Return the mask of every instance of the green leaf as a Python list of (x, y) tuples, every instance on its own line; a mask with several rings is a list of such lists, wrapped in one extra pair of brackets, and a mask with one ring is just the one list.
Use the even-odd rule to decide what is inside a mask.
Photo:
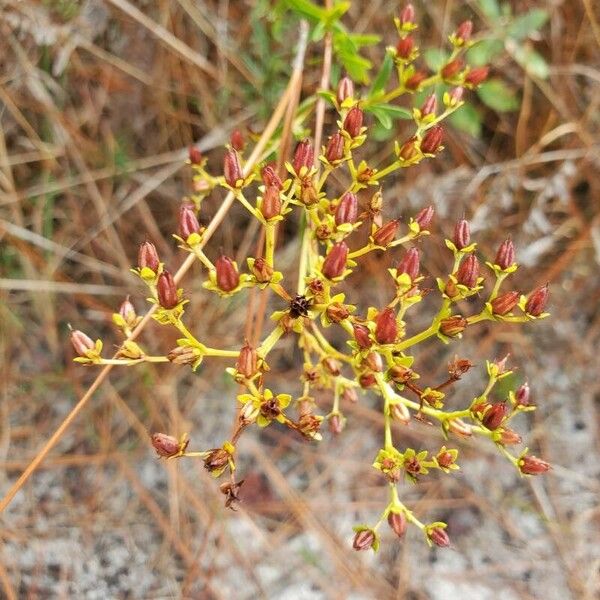
[(481, 133), (481, 119), (479, 114), (475, 108), (470, 104), (465, 104), (449, 116), (449, 122), (456, 128), (474, 137), (479, 137)]
[(390, 54), (386, 54), (381, 67), (374, 81), (371, 89), (369, 93), (369, 97), (375, 96), (384, 89), (389, 79), (393, 69), (394, 62)]
[(359, 48), (363, 46), (370, 46), (378, 44), (381, 40), (381, 36), (374, 34), (349, 34), (348, 36), (352, 41)]
[(514, 93), (501, 79), (492, 79), (485, 82), (478, 88), (477, 93), (484, 104), (493, 109), (500, 112), (507, 112), (516, 110), (519, 106), (519, 102)]
[(515, 18), (512, 23), (509, 24), (507, 31), (507, 35), (512, 38), (518, 40), (525, 39), (537, 31), (546, 23), (549, 18), (549, 15), (547, 11), (542, 9), (533, 9), (528, 12)]
[(326, 90), (318, 90), (317, 93), (318, 96), (323, 98), (329, 102), (333, 105), (335, 105), (336, 99), (336, 94), (330, 91)]
[(391, 129), (393, 122), (391, 117), (385, 110), (381, 110), (377, 104), (368, 108), (367, 111), (373, 114), (377, 119), (383, 128), (387, 129)]
[(285, 0), (289, 8), (301, 16), (315, 20), (324, 21), (327, 19), (328, 14), (326, 10), (313, 3), (308, 0)]
[(466, 53), (467, 62), (474, 66), (482, 66), (490, 63), (494, 58), (502, 53), (504, 48), (504, 45), (502, 41), (498, 39), (482, 39), (469, 48)]
[(479, 5), (481, 9), (485, 16), (492, 20), (497, 20), (501, 14), (499, 5), (497, 0), (479, 0)]
[(394, 120), (399, 119), (405, 119), (412, 120), (412, 111), (403, 107), (383, 103), (381, 104), (376, 104), (366, 107), (365, 110), (373, 114), (385, 129), (391, 129)]
[(513, 49), (513, 57), (525, 70), (530, 76), (545, 79), (549, 76), (549, 69), (548, 65), (543, 57), (529, 46), (518, 46)]
[(433, 71), (437, 71), (447, 63), (449, 56), (445, 50), (436, 48), (431, 48), (424, 51), (423, 56), (426, 63), (429, 68)]

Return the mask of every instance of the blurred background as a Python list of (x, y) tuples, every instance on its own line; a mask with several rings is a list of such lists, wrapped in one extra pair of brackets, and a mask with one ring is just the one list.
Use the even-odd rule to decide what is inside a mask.
[[(460, 343), (443, 349), (436, 342), (419, 347), (419, 367), (437, 380), (456, 353), (477, 365), (455, 390), (451, 402), (464, 403), (482, 388), (485, 360), (510, 354), (510, 364), (518, 367), (511, 384), (529, 381), (538, 410), (518, 422), (532, 452), (550, 460), (555, 468), (546, 477), (522, 479), (489, 443), (459, 442), (462, 470), (455, 476), (430, 476), (417, 486), (402, 485), (402, 498), (424, 521), (447, 520), (453, 544), (450, 550), (429, 550), (416, 530), (401, 543), (385, 530), (379, 554), (352, 551), (353, 524), (374, 521), (386, 502), (386, 486), (371, 464), (381, 440), (382, 422), (376, 398), (362, 394), (359, 403), (342, 407), (349, 420), (344, 434), (312, 445), (275, 426), (242, 437), (238, 475), (245, 480), (239, 512), (226, 510), (217, 484), (196, 460), (158, 462), (147, 432), (190, 433), (193, 448), (217, 447), (227, 437), (234, 414), (236, 388), (213, 361), (195, 372), (169, 364), (114, 371), (2, 516), (0, 523), (0, 597), (9, 598), (429, 599), (591, 599), (600, 597), (599, 420), (600, 276), (600, 8), (594, 0), (416, 2), (420, 44), (431, 49), (420, 61), (432, 69), (441, 63), (447, 35), (465, 18), (472, 18), (479, 39), (470, 60), (492, 65), (491, 79), (448, 124), (443, 154), (391, 179), (384, 190), (384, 215), (406, 219), (430, 203), (437, 209), (433, 235), (422, 243), (424, 270), (431, 279), (448, 271), (450, 257), (442, 242), (464, 214), (483, 256), (491, 257), (508, 233), (514, 239), (521, 267), (514, 279), (518, 290), (550, 282), (552, 318), (536, 324), (473, 327)], [(9, 0), (0, 3), (0, 346), (2, 357), (0, 420), (0, 496), (5, 493), (91, 383), (98, 371), (73, 364), (68, 323), (104, 340), (107, 355), (120, 339), (109, 319), (128, 293), (140, 313), (146, 308), (145, 291), (130, 271), (141, 240), (152, 238), (166, 264), (174, 270), (184, 259), (171, 236), (181, 198), (192, 190), (186, 148), (196, 141), (207, 153), (212, 172), (220, 172), (224, 144), (236, 126), (251, 140), (259, 134), (288, 82), (304, 4), (301, 0)], [(387, 46), (397, 42), (393, 19), (402, 5), (390, 0), (355, 1), (342, 22), (361, 37), (354, 48), (338, 47), (332, 77), (336, 82), (343, 68), (359, 80), (377, 72)], [(203, 274), (197, 264), (183, 283), (192, 300), (185, 315), (199, 338), (223, 347), (240, 347), (249, 310), (244, 294), (220, 303), (202, 289)], [(384, 305), (390, 297), (389, 258), (368, 255), (346, 291), (359, 307)], [(244, 260), (256, 242), (243, 211), (235, 206), (210, 245), (209, 257), (222, 249)], [(368, 115), (371, 139), (361, 152), (380, 165), (412, 129), (409, 121), (380, 122)], [(298, 356), (289, 337), (271, 380), (274, 389), (299, 393)], [(321, 74), (322, 42), (310, 42), (304, 63), (303, 98), (316, 92)], [(437, 449), (442, 442), (437, 429), (414, 422), (401, 430), (408, 446)], [(151, 323), (140, 339), (146, 349), (165, 354), (177, 336)], [(290, 226), (279, 239), (282, 270), (293, 269), (299, 245)], [(216, 193), (202, 206), (206, 224), (223, 199)], [(418, 311), (408, 326), (418, 328), (432, 313)], [(325, 395), (318, 399), (325, 414), (331, 400)], [(336, 126), (329, 110), (324, 132)]]

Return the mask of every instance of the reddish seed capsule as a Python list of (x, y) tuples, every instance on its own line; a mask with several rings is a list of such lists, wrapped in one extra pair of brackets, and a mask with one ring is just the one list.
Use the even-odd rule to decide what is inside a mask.
[(326, 257), (323, 264), (322, 271), (324, 276), (331, 280), (338, 277), (342, 276), (345, 270), (346, 266), (349, 249), (345, 242), (342, 241), (332, 247), (329, 253)]
[(449, 547), (450, 543), (450, 539), (444, 528), (439, 528), (434, 528), (428, 531), (428, 537), (436, 546), (441, 547)]
[(421, 230), (426, 230), (430, 225), (434, 215), (435, 210), (433, 206), (428, 206), (420, 211), (415, 217), (415, 221), (419, 226)]
[(402, 512), (389, 512), (387, 520), (390, 527), (399, 538), (403, 537), (406, 531), (407, 527), (407, 520), (405, 514)]
[(266, 186), (274, 186), (281, 190), (283, 184), (272, 165), (265, 165), (261, 171), (261, 175), (263, 182)]
[(404, 255), (397, 267), (398, 273), (405, 273), (409, 275), (410, 279), (414, 281), (419, 276), (420, 262), (419, 251), (415, 248), (410, 248)]
[(416, 71), (412, 76), (407, 79), (405, 83), (405, 87), (410, 90), (417, 90), (422, 82), (427, 78), (427, 74), (422, 71)]
[(330, 137), (326, 150), (325, 155), (326, 159), (331, 163), (341, 160), (344, 156), (344, 138), (339, 131)]
[(84, 356), (89, 351), (94, 349), (95, 345), (91, 338), (86, 335), (86, 334), (79, 330), (71, 331), (70, 339), (73, 347), (76, 353), (80, 356)]
[(473, 24), (471, 20), (466, 20), (460, 24), (457, 28), (455, 33), (455, 37), (465, 42), (470, 40), (473, 28)]
[(375, 372), (379, 372), (383, 371), (383, 362), (380, 354), (374, 352), (370, 352), (365, 358), (364, 362), (365, 366)]
[(490, 405), (490, 407), (485, 413), (482, 418), (482, 422), (485, 427), (492, 431), (498, 429), (502, 423), (508, 411), (507, 407), (505, 403), (498, 403)]
[(448, 80), (453, 78), (462, 70), (463, 66), (463, 61), (460, 59), (454, 59), (448, 63), (442, 68), (440, 73), (443, 78)]
[(236, 150), (230, 149), (225, 154), (223, 170), (225, 179), (228, 185), (232, 187), (236, 187), (236, 182), (244, 178), (238, 154)]
[(154, 448), (159, 456), (167, 458), (173, 456), (174, 456), (180, 452), (180, 442), (175, 437), (162, 433), (154, 433), (151, 437), (151, 441)]
[(261, 212), (264, 218), (268, 220), (280, 214), (281, 210), (281, 203), (279, 189), (275, 186), (268, 186), (265, 191), (261, 205)]
[(252, 267), (252, 272), (256, 279), (260, 283), (266, 283), (270, 281), (273, 274), (273, 268), (269, 266), (265, 260), (262, 257), (256, 258)]
[(440, 467), (444, 468), (448, 468), (454, 464), (454, 457), (451, 452), (446, 451), (439, 453), (436, 457), (437, 461)]
[(335, 213), (335, 221), (336, 225), (340, 225), (346, 223), (354, 224), (356, 222), (358, 215), (358, 200), (355, 194), (351, 192), (346, 192), (340, 200)]
[(211, 450), (204, 460), (204, 467), (210, 472), (215, 472), (220, 471), (226, 467), (229, 463), (231, 456), (227, 451), (222, 448), (218, 448)]
[(453, 242), (457, 249), (460, 250), (466, 247), (470, 244), (470, 227), (468, 221), (464, 219), (462, 219), (457, 222), (454, 232)]
[(394, 310), (391, 308), (386, 308), (378, 314), (375, 323), (375, 337), (378, 343), (383, 344), (390, 344), (395, 342), (398, 334), (398, 327)]
[(196, 165), (202, 164), (203, 156), (202, 152), (198, 148), (194, 146), (190, 146), (188, 152), (188, 156), (191, 164)]
[(407, 37), (400, 39), (396, 47), (398, 57), (405, 59), (409, 58), (413, 50), (414, 46), (414, 42), (412, 36), (407, 36)]
[(160, 306), (166, 309), (173, 309), (178, 303), (177, 288), (173, 277), (170, 272), (165, 270), (160, 275), (157, 282), (157, 295)]
[(519, 406), (529, 406), (530, 402), (530, 387), (528, 383), (524, 383), (516, 390), (515, 395), (515, 400)]
[(474, 288), (477, 284), (479, 273), (479, 262), (476, 256), (472, 254), (468, 254), (461, 262), (456, 275), (457, 282), (469, 288)]
[(525, 306), (525, 312), (530, 315), (536, 317), (540, 316), (544, 311), (546, 307), (549, 295), (549, 291), (548, 284), (537, 288), (530, 294)]
[(376, 245), (382, 246), (386, 246), (391, 243), (394, 239), (398, 230), (400, 224), (399, 220), (392, 220), (385, 224), (380, 227), (373, 235), (373, 240)]
[(461, 101), (463, 97), (464, 93), (464, 88), (460, 87), (456, 87), (450, 93), (450, 97), (451, 101), (455, 104)]
[(465, 83), (469, 85), (474, 87), (479, 85), (484, 82), (487, 78), (489, 73), (489, 66), (485, 66), (472, 69), (468, 72), (465, 78)]
[(376, 379), (374, 373), (362, 373), (359, 378), (359, 382), (360, 386), (364, 389), (368, 389), (376, 384)]
[(409, 161), (418, 156), (419, 155), (416, 142), (416, 138), (413, 137), (405, 142), (401, 147), (399, 153), (399, 158), (405, 161)]
[(344, 130), (353, 138), (355, 138), (360, 135), (362, 126), (363, 125), (364, 115), (363, 111), (357, 106), (354, 106), (348, 113), (344, 121), (343, 126)]
[(237, 151), (240, 152), (244, 150), (245, 144), (244, 136), (238, 128), (232, 132), (230, 139), (231, 146)]
[(354, 85), (352, 81), (349, 77), (346, 76), (340, 79), (337, 90), (337, 100), (340, 105), (347, 99), (353, 97), (354, 93)]
[(444, 335), (448, 337), (456, 337), (466, 329), (468, 322), (465, 318), (460, 315), (456, 315), (443, 319), (440, 323), (440, 332)]
[(509, 445), (508, 446), (520, 444), (522, 440), (521, 436), (513, 430), (509, 429), (504, 429), (500, 434), (499, 443), (505, 446)]
[(519, 292), (513, 291), (509, 291), (495, 298), (491, 303), (492, 309), (492, 313), (496, 315), (503, 316), (511, 312), (518, 304), (520, 297)]
[(230, 292), (236, 288), (239, 284), (240, 277), (234, 262), (228, 257), (222, 254), (216, 261), (215, 265), (217, 286), (224, 292)]
[(369, 330), (365, 325), (355, 323), (353, 326), (354, 338), (358, 345), (362, 349), (367, 349), (371, 347), (372, 343)]
[(437, 107), (437, 100), (435, 92), (427, 97), (424, 103), (421, 108), (421, 113), (423, 117), (428, 115), (435, 114)]
[(236, 364), (236, 368), (239, 373), (248, 379), (257, 373), (257, 351), (246, 341), (244, 345), (241, 349)]
[(313, 166), (314, 160), (314, 152), (310, 140), (307, 138), (302, 141), (297, 145), (292, 164), (295, 172), (299, 174), (302, 167), (305, 167), (309, 169)]
[(550, 464), (547, 462), (537, 457), (533, 456), (526, 455), (519, 461), (519, 466), (521, 473), (529, 475), (536, 475), (541, 474), (547, 472), (550, 468)]
[(180, 209), (179, 216), (179, 232), (181, 239), (186, 240), (193, 233), (198, 233), (200, 230), (200, 226), (193, 207), (189, 204), (183, 204)]
[(428, 130), (424, 137), (421, 143), (421, 149), (423, 153), (428, 154), (435, 154), (438, 150), (443, 140), (444, 131), (441, 126), (434, 126)]
[(138, 266), (140, 269), (144, 268), (148, 268), (156, 273), (159, 267), (159, 259), (156, 248), (152, 242), (146, 241), (140, 245), (138, 253)]
[(400, 14), (399, 18), (401, 25), (412, 24), (414, 23), (415, 15), (415, 11), (413, 5), (409, 3), (403, 9)]
[(510, 238), (504, 241), (500, 246), (497, 252), (495, 260), (495, 264), (499, 266), (503, 270), (507, 269), (515, 263), (515, 251), (514, 244)]

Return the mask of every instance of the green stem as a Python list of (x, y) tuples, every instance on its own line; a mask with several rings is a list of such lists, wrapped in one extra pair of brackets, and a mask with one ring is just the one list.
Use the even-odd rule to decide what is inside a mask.
[(265, 258), (267, 263), (270, 267), (274, 267), (274, 260), (275, 238), (275, 224), (273, 223), (267, 222), (265, 228), (266, 249)]

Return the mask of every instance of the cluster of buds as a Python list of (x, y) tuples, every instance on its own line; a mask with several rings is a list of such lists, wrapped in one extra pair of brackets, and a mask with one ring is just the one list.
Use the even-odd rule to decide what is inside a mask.
[[(414, 347), (433, 339), (452, 345), (482, 322), (523, 323), (547, 317), (548, 285), (542, 285), (527, 294), (502, 287), (518, 268), (514, 243), (510, 238), (502, 241), (493, 259), (485, 262), (471, 236), (469, 221), (461, 218), (445, 243), (449, 252), (447, 273), (437, 279), (440, 306), (425, 329), (413, 331), (408, 315), (432, 289), (424, 288), (423, 264), (428, 253), (424, 240), (429, 236), (435, 213), (434, 206), (424, 207), (404, 224), (386, 200), (380, 186), (384, 177), (440, 153), (444, 134), (441, 122), (463, 104), (463, 89), (480, 84), (488, 72), (464, 67), (462, 53), (471, 44), (472, 24), (466, 20), (450, 37), (452, 57), (436, 74), (421, 73), (414, 64), (420, 53), (413, 34), (417, 27), (414, 8), (408, 4), (395, 20), (400, 40), (392, 52), (398, 72), (396, 87), (381, 94), (387, 101), (443, 82), (454, 87), (443, 96), (444, 111), (439, 112), (435, 93), (413, 110), (414, 131), (404, 143), (397, 143), (389, 164), (379, 168), (355, 157), (367, 138), (369, 110), (382, 98), (360, 97), (349, 77), (343, 77), (331, 99), (338, 116), (337, 125), (323, 148), (315, 148), (308, 137), (299, 141), (289, 162), (279, 171), (272, 165), (254, 165), (245, 161), (246, 141), (239, 131), (234, 132), (226, 150), (221, 174), (211, 175), (206, 168), (206, 158), (194, 147), (189, 152), (194, 194), (181, 204), (177, 240), (181, 249), (193, 255), (205, 269), (203, 288), (221, 298), (245, 293), (249, 287), (273, 292), (279, 305), (270, 316), (271, 328), (258, 345), (242, 341), (234, 348), (215, 348), (200, 340), (184, 321), (188, 299), (150, 241), (141, 243), (135, 272), (147, 286), (154, 321), (179, 331), (178, 345), (161, 356), (151, 356), (128, 338), (115, 358), (102, 358), (102, 344), (79, 331), (71, 332), (78, 363), (135, 365), (146, 362), (169, 362), (196, 368), (206, 359), (226, 361), (225, 372), (241, 387), (233, 437), (218, 448), (188, 452), (188, 438), (158, 433), (151, 436), (154, 449), (163, 458), (199, 457), (214, 478), (228, 472), (232, 480), (221, 488), (230, 507), (238, 501), (241, 483), (235, 481), (237, 440), (250, 427), (282, 426), (310, 441), (320, 441), (323, 422), (334, 435), (342, 433), (348, 419), (343, 412), (360, 398), (358, 392), (377, 394), (381, 401), (384, 441), (372, 464), (391, 494), (376, 526), (358, 525), (352, 546), (357, 550), (378, 549), (380, 524), (387, 522), (395, 537), (403, 538), (410, 524), (420, 530), (428, 544), (445, 548), (451, 544), (444, 522), (423, 523), (400, 499), (399, 488), (403, 483), (417, 484), (435, 472), (448, 474), (458, 470), (458, 449), (445, 445), (436, 449), (402, 447), (394, 432), (394, 423), (411, 427), (416, 420), (437, 425), (447, 442), (478, 436), (488, 439), (522, 476), (536, 475), (549, 470), (549, 464), (524, 450), (515, 455), (508, 449), (521, 443), (521, 437), (508, 426), (520, 414), (534, 409), (527, 383), (502, 396), (495, 384), (511, 373), (506, 360), (487, 362), (488, 385), (461, 409), (446, 410), (446, 394), (473, 365), (469, 359), (457, 357), (449, 364), (447, 376), (442, 382), (420, 371)], [(264, 234), (264, 252), (239, 264), (225, 253), (205, 254), (200, 214), (203, 199), (216, 188), (223, 188), (254, 218)], [(360, 273), (362, 257), (372, 252), (389, 256), (389, 293), (385, 305), (360, 307), (349, 302), (338, 286)], [(296, 275), (289, 282), (277, 268), (276, 239), (279, 224), (292, 211), (299, 213), (305, 226)], [(280, 393), (269, 389), (271, 355), (285, 335), (296, 340), (303, 358), (299, 371), (301, 391), (288, 384)], [(128, 297), (112, 319), (127, 339), (141, 320)], [(331, 408), (327, 414), (317, 414), (316, 391), (331, 395)], [(335, 347), (327, 335), (329, 328), (346, 336), (346, 345)]]

